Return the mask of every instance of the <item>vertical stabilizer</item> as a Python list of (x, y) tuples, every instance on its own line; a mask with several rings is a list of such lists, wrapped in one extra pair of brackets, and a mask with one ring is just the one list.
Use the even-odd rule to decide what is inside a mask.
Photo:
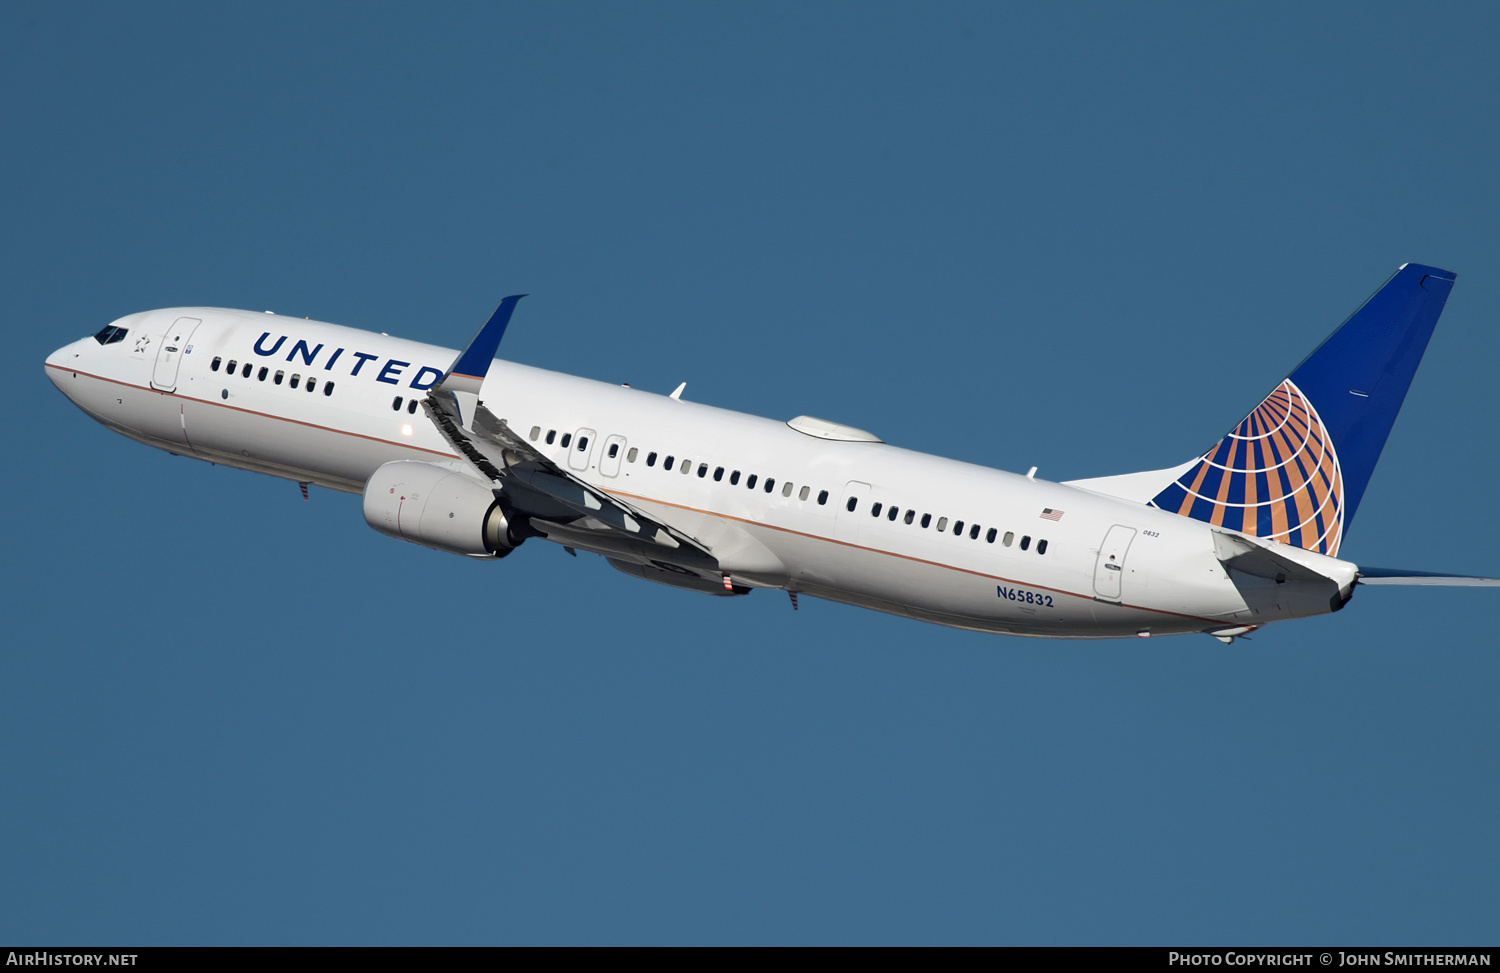
[(1148, 485), (1153, 473), (1075, 482), (1077, 486), (1117, 495), (1128, 492), (1156, 507), (1211, 524), (1329, 555), (1336, 555), (1368, 483), (1454, 281), (1455, 274), (1431, 267), (1407, 263), (1309, 356), (1240, 423), (1200, 459), (1159, 474), (1158, 487)]

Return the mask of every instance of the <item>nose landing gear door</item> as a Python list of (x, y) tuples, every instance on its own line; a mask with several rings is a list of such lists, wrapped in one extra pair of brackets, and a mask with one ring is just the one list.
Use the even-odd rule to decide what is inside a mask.
[(1094, 587), (1097, 600), (1120, 602), (1126, 555), (1136, 533), (1136, 529), (1121, 525), (1114, 525), (1109, 530), (1100, 546), (1094, 577)]
[(201, 322), (200, 318), (180, 317), (169, 328), (158, 350), (151, 383), (152, 387), (167, 392), (175, 391), (182, 356), (186, 354), (194, 331)]

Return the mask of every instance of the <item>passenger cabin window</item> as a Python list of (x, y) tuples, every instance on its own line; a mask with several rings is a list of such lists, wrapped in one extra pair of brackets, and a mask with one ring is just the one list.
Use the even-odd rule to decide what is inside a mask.
[(1043, 555), (1047, 552), (1048, 541), (1044, 539), (1039, 539), (1037, 543), (1037, 552), (1039, 555)]
[(795, 486), (789, 481), (784, 484), (782, 491), (782, 496), (785, 498), (790, 497)]
[(619, 443), (611, 443), (607, 452), (608, 458), (613, 459), (617, 457), (619, 452)]
[(731, 485), (738, 485), (741, 474), (739, 470), (734, 470), (730, 476), (730, 481)]
[(716, 468), (713, 474), (713, 478), (715, 482), (720, 482), (723, 478), (726, 469), (721, 466)]
[(756, 485), (758, 475), (753, 473), (748, 475), (746, 482), (747, 488), (753, 490)]
[(986, 538), (987, 542), (993, 544), (996, 540), (998, 532), (996, 528), (991, 528), (987, 531)]
[(1002, 539), (1003, 546), (1008, 547), (1012, 545), (1014, 538), (1014, 533), (1007, 530)]
[(668, 455), (663, 462), (663, 469), (667, 471), (671, 471), (675, 461), (675, 457), (671, 455)]
[(257, 377), (257, 381), (265, 381), (269, 373), (269, 369), (263, 366), (258, 370)]
[(849, 512), (855, 512), (857, 505), (857, 498), (852, 496), (848, 498), (846, 505), (846, 510)]
[(626, 461), (633, 464), (636, 460), (638, 455), (638, 448), (632, 447), (627, 452), (626, 457)]
[(236, 372), (237, 364), (236, 360), (230, 360), (227, 365), (226, 370), (226, 374), (233, 376)]
[(313, 377), (309, 376), (306, 385), (306, 390), (310, 393), (314, 392), (316, 387), (316, 381)]
[(766, 478), (763, 489), (767, 494), (772, 493), (776, 482), (774, 478)]
[[(417, 410), (420, 403), (418, 399), (414, 398), (408, 401), (407, 412), (414, 415)], [(325, 390), (331, 387), (331, 383), (325, 385)]]
[(877, 517), (880, 515), (883, 505), (881, 502), (877, 502), (872, 505), (871, 512), (871, 517)]
[(684, 475), (688, 475), (691, 471), (692, 465), (692, 460), (684, 458), (679, 465), (680, 472)]
[[(334, 384), (332, 381), (324, 382), (324, 392), (325, 396), (331, 396), (334, 389)], [(413, 405), (415, 405), (414, 401)]]
[(548, 445), (552, 445), (556, 439), (556, 430), (548, 430), (546, 435), (545, 442)]
[(273, 377), (273, 383), (279, 387), (283, 382), (285, 375), (284, 371), (278, 370)]
[(904, 518), (904, 523), (910, 526), (913, 522), (915, 517), (915, 513), (914, 509), (908, 509)]
[(248, 362), (243, 365), (241, 377), (246, 378), (250, 377), (253, 365)]
[(295, 389), (299, 388), (300, 378), (300, 374), (296, 373), (293, 373), (290, 379), (289, 384), (290, 388)]
[(534, 442), (537, 441), (540, 435), (541, 431), (539, 426), (533, 426), (530, 431), (529, 436), (530, 441)]
[(930, 513), (924, 513), (921, 518), (920, 525), (924, 530), (929, 527), (932, 519)]
[(799, 500), (804, 502), (809, 499), (810, 491), (810, 487), (805, 485), (804, 485), (799, 492)]
[(560, 445), (565, 449), (569, 447), (572, 437), (572, 433), (564, 433), (561, 438)]
[(945, 531), (948, 521), (947, 517), (941, 517), (937, 519), (936, 530), (941, 531)]
[(1029, 535), (1023, 535), (1020, 541), (1019, 547), (1021, 551), (1026, 551), (1029, 547), (1031, 539)]
[(826, 505), (829, 494), (827, 490), (821, 490), (818, 496), (818, 505)]
[(657, 457), (657, 453), (651, 452), (647, 455), (646, 464), (649, 468), (655, 465)]
[(888, 520), (892, 522), (896, 521), (900, 512), (899, 508), (894, 505), (892, 505), (889, 510), (888, 516)]
[[(211, 371), (218, 372), (222, 362), (222, 358), (216, 356), (211, 363)], [(102, 344), (106, 342), (101, 342)]]
[(393, 411), (398, 411), (401, 409), (403, 402), (403, 397), (397, 396), (393, 398), (392, 407)]
[(981, 529), (981, 525), (975, 524), (971, 526), (969, 534), (970, 539), (978, 539)]
[(577, 451), (582, 452), (588, 451), (587, 450), (589, 440), (587, 436), (580, 436), (578, 439)]
[(702, 464), (700, 463), (697, 474), (698, 478), (705, 478), (708, 472), (708, 468), (706, 464)]

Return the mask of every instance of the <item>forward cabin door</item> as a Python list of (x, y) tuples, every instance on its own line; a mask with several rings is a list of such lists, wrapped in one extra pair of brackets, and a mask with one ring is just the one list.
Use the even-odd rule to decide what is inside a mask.
[(1094, 582), (1096, 596), (1099, 600), (1120, 602), (1126, 554), (1137, 532), (1134, 528), (1122, 525), (1113, 525), (1108, 531), (1101, 545), (1096, 563)]
[(182, 356), (187, 353), (193, 332), (201, 322), (200, 318), (180, 317), (173, 324), (166, 334), (158, 351), (151, 383), (154, 389), (170, 392), (175, 390)]

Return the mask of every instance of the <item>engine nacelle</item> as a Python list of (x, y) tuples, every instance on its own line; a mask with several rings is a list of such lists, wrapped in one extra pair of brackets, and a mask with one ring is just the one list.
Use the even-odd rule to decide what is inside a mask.
[(493, 492), (476, 478), (433, 464), (396, 460), (380, 466), (366, 483), (363, 495), (363, 512), (368, 525), (389, 536), (442, 551), (482, 558), (504, 557), (525, 538), (514, 531)]

